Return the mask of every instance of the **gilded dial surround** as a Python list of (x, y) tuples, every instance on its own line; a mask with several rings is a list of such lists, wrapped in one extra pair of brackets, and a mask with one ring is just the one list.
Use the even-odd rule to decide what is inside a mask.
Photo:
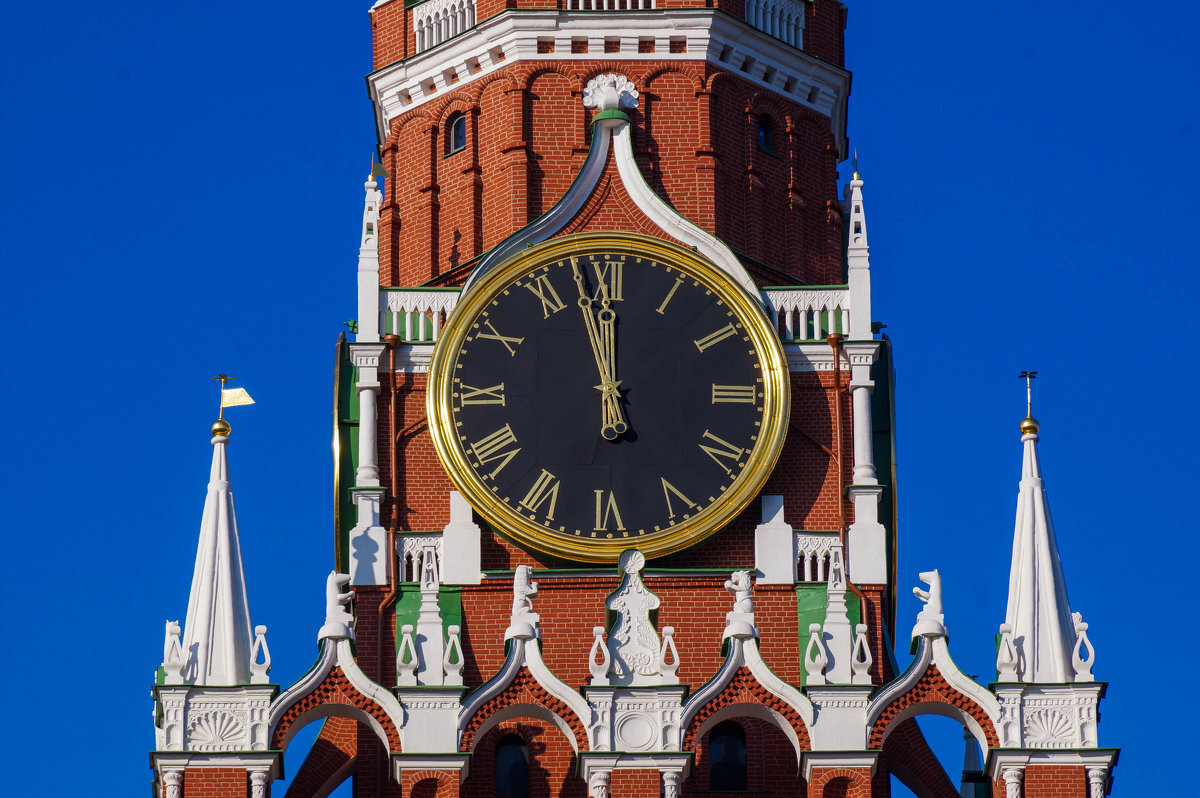
[(773, 468), (785, 436), (789, 397), (786, 365), (777, 335), (756, 301), (707, 260), (665, 241), (626, 234), (583, 234), (550, 240), (496, 267), (462, 297), (435, 348), (429, 371), (428, 412), (434, 445), (453, 483), (488, 522), (517, 545), (563, 560), (614, 563), (623, 550), (635, 547), (652, 558), (695, 545), (721, 528), (752, 500)]

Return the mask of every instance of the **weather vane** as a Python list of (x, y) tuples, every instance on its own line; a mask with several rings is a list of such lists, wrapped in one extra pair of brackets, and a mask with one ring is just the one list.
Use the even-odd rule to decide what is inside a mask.
[(1036, 421), (1032, 416), (1031, 407), (1031, 384), (1033, 379), (1037, 376), (1038, 372), (1035, 370), (1031, 371), (1021, 371), (1018, 377), (1025, 380), (1026, 384), (1027, 400), (1027, 414), (1020, 426), (1022, 432), (1028, 434), (1036, 434), (1038, 431), (1038, 425)]
[(238, 388), (226, 389), (226, 384), (236, 378), (221, 373), (211, 379), (221, 382), (221, 395), (218, 421), (213, 426), (213, 434), (218, 434), (218, 426), (222, 427), (224, 432), (220, 434), (228, 434), (229, 426), (223, 417), (223, 412), (226, 407), (248, 405), (256, 403), (244, 388)]

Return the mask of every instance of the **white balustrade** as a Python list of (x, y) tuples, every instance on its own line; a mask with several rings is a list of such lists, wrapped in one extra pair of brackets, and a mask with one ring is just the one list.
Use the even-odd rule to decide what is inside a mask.
[(804, 3), (793, 0), (747, 0), (745, 8), (746, 21), (754, 27), (773, 37), (797, 48), (803, 47), (804, 16)]
[(474, 0), (428, 0), (413, 9), (413, 24), (416, 36), (416, 51), (421, 52), (437, 45), (467, 30), (475, 25), (476, 11)]
[(456, 304), (459, 296), (459, 289), (385, 289), (381, 294), (381, 330), (399, 335), (405, 341), (411, 343), (434, 343), (438, 339), (443, 323)]
[(646, 10), (656, 8), (656, 0), (566, 0), (567, 11), (599, 11)]
[(831, 332), (848, 333), (850, 328), (850, 310), (849, 293), (846, 288), (776, 288), (764, 290), (768, 308), (784, 343), (804, 341), (823, 341)]
[[(768, 310), (783, 342), (824, 341), (831, 332), (848, 333), (850, 328), (850, 303), (848, 289), (841, 287), (828, 288), (770, 288), (763, 291)], [(387, 288), (381, 292), (381, 331), (400, 335), (404, 342), (432, 344), (438, 340), (443, 325), (457, 303), (460, 293), (459, 289)]]
[(797, 581), (806, 582), (826, 582), (832, 546), (839, 541), (838, 532), (818, 532), (796, 531), (797, 569)]
[(442, 538), (440, 533), (417, 533), (397, 536), (396, 547), (400, 565), (400, 582), (421, 582), (422, 573), (424, 572), (426, 552), (432, 549), (435, 559), (436, 573), (442, 573)]

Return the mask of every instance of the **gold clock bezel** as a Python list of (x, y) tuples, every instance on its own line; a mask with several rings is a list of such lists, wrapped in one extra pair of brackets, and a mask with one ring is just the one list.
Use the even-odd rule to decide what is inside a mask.
[[(696, 545), (721, 529), (750, 503), (770, 475), (784, 444), (790, 408), (790, 385), (786, 360), (778, 335), (759, 303), (718, 267), (693, 252), (662, 240), (634, 234), (612, 233), (583, 233), (553, 239), (531, 248), (492, 269), (464, 293), (442, 329), (429, 366), (427, 386), (427, 413), (430, 433), (439, 458), (452, 482), (475, 510), (504, 537), (520, 547), (557, 559), (590, 563), (614, 563), (625, 549), (636, 548), (650, 558), (662, 557)], [(656, 260), (678, 269), (701, 282), (725, 302), (743, 324), (761, 364), (764, 398), (761, 431), (745, 467), (718, 500), (693, 516), (656, 533), (628, 537), (572, 539), (549, 531), (515, 511), (495, 496), (472, 467), (457, 438), (452, 402), (454, 364), (476, 317), (504, 290), (534, 269), (566, 258), (595, 252), (618, 253)]]

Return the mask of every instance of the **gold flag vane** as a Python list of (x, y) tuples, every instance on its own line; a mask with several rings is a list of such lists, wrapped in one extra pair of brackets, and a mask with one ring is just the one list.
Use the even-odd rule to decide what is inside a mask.
[(1031, 371), (1021, 371), (1018, 377), (1025, 380), (1027, 396), (1027, 414), (1020, 424), (1020, 429), (1023, 434), (1037, 434), (1039, 429), (1038, 422), (1032, 417), (1031, 408), (1031, 384), (1033, 379), (1037, 376), (1038, 372), (1035, 370)]
[(224, 408), (230, 407), (254, 404), (255, 402), (244, 388), (227, 388), (226, 384), (235, 378), (222, 373), (211, 379), (221, 382), (219, 415), (218, 419), (212, 426), (212, 434), (227, 436), (231, 428), (229, 424), (223, 417)]

